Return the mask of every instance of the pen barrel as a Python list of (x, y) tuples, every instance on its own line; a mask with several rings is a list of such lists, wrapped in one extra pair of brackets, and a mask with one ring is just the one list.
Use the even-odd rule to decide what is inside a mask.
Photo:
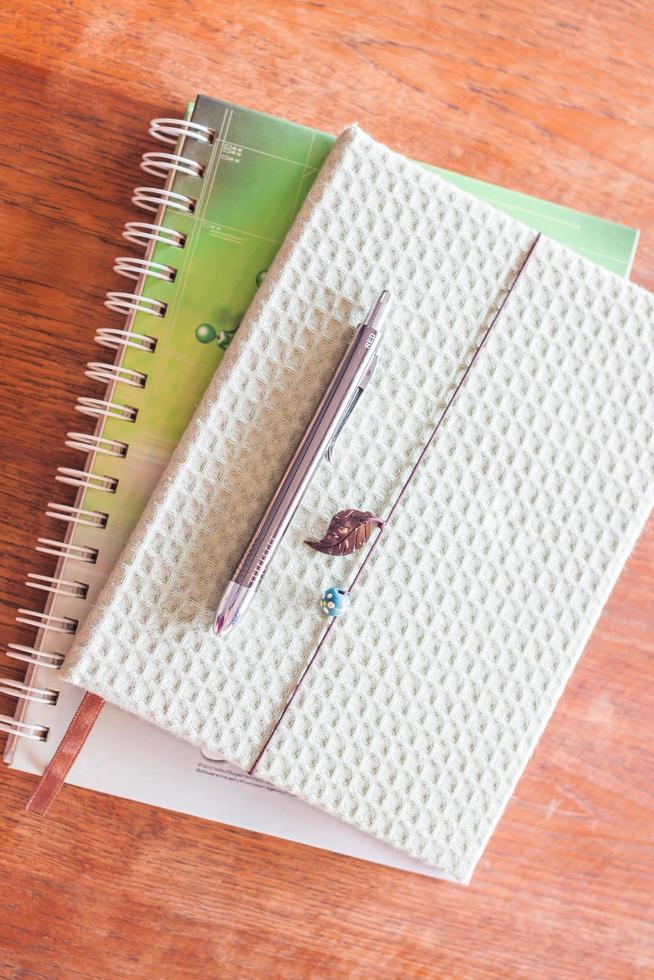
[(313, 417), (285, 472), (279, 485), (232, 579), (235, 583), (254, 589), (263, 576), (332, 438), (347, 410), (350, 402), (374, 355), (378, 340), (378, 331), (365, 322), (359, 327), (347, 348)]

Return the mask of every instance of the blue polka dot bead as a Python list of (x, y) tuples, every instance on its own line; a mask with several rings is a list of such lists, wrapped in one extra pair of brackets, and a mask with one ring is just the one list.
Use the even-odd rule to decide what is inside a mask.
[(321, 608), (324, 614), (330, 617), (338, 617), (345, 613), (349, 607), (350, 597), (348, 592), (342, 588), (331, 587), (326, 590), (321, 599)]

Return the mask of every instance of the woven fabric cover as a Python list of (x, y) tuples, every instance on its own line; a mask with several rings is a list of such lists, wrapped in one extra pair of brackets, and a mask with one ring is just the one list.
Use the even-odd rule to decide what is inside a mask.
[[(424, 860), (461, 882), (468, 880), (652, 506), (654, 483), (654, 299), (648, 294), (542, 237), (536, 244), (412, 484), (356, 586), (349, 613), (336, 623), (256, 768), (256, 774)], [(333, 513), (347, 506), (386, 514), (531, 249), (536, 233), (370, 139), (355, 126), (345, 131), (332, 150), (136, 531), (64, 665), (64, 677), (246, 769), (252, 765), (325, 629), (318, 598), (330, 585), (348, 585), (363, 555), (332, 559), (308, 549), (303, 539), (322, 535)], [(332, 462), (324, 460), (241, 626), (222, 639), (211, 633), (215, 607), (356, 325), (382, 287), (395, 297), (385, 328), (379, 371), (340, 438)]]

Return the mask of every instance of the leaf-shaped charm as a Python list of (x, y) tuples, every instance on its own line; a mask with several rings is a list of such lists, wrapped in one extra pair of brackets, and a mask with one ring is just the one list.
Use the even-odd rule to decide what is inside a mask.
[(331, 556), (341, 556), (348, 555), (361, 548), (369, 539), (374, 527), (383, 527), (384, 521), (370, 512), (366, 512), (353, 509), (348, 509), (337, 512), (331, 519), (328, 530), (321, 540), (306, 539), (306, 543), (316, 550)]

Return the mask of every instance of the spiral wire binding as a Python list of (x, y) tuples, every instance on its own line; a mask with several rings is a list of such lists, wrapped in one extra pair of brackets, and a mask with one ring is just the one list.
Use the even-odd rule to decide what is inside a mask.
[(147, 152), (143, 156), (140, 166), (143, 171), (153, 176), (166, 179), (171, 172), (200, 177), (204, 174), (204, 167), (194, 160), (175, 154), (163, 152)]
[(55, 479), (59, 482), (74, 486), (105, 492), (115, 493), (118, 485), (118, 480), (113, 477), (102, 476), (85, 471), (66, 467), (58, 467)]
[(98, 549), (92, 547), (75, 545), (69, 542), (46, 538), (38, 538), (38, 543), (36, 549), (39, 552), (68, 560), (75, 560), (90, 564), (96, 564), (98, 556)]
[(10, 643), (5, 653), (9, 658), (28, 663), (44, 667), (48, 669), (59, 669), (64, 659), (63, 653), (52, 653), (43, 651), (15, 643)]
[(115, 261), (113, 271), (128, 278), (138, 280), (144, 275), (170, 282), (174, 282), (176, 275), (176, 270), (171, 266), (160, 263), (151, 262), (145, 259), (130, 257), (118, 257)]
[(139, 312), (155, 316), (161, 317), (165, 316), (166, 308), (166, 304), (158, 300), (144, 297), (136, 293), (131, 293), (112, 291), (106, 294), (107, 298), (104, 305), (112, 311), (128, 316), (131, 312)]
[(162, 188), (146, 186), (139, 186), (133, 191), (132, 203), (143, 210), (154, 212), (159, 212), (162, 207), (169, 207), (187, 213), (193, 213), (196, 201), (189, 196)]
[(189, 120), (181, 120), (173, 118), (155, 118), (150, 122), (149, 134), (166, 144), (176, 145), (180, 139), (191, 138), (204, 143), (213, 143), (215, 136), (215, 131), (208, 127)]
[(105, 400), (92, 398), (84, 396), (80, 396), (75, 407), (77, 411), (83, 414), (99, 418), (103, 417), (112, 418), (123, 421), (133, 422), (136, 420), (138, 409), (132, 406), (127, 406), (117, 403)]
[(88, 453), (94, 453), (123, 458), (127, 455), (128, 444), (120, 441), (108, 439), (94, 434), (75, 432), (68, 432), (65, 444), (67, 447)]
[(143, 222), (127, 222), (124, 227), (122, 237), (133, 244), (146, 247), (152, 242), (183, 248), (186, 242), (186, 237), (182, 232), (167, 228), (161, 225)]
[(131, 331), (111, 328), (99, 328), (95, 336), (95, 341), (98, 345), (119, 350), (124, 347), (128, 347), (150, 353), (155, 351), (157, 341), (154, 337), (135, 333)]
[(52, 705), (56, 704), (58, 697), (58, 692), (51, 689), (39, 688), (8, 678), (0, 679), (0, 693), (29, 701), (34, 701), (39, 703)]
[(103, 362), (88, 362), (84, 375), (96, 381), (122, 383), (131, 386), (141, 388), (145, 387), (147, 376), (142, 372), (135, 371), (116, 364), (107, 364)]
[(72, 581), (33, 573), (28, 573), (28, 578), (24, 585), (35, 588), (55, 594), (85, 599), (88, 593), (88, 584), (76, 581)]
[(75, 524), (92, 527), (104, 528), (108, 520), (108, 515), (101, 512), (88, 510), (73, 506), (50, 502), (46, 511), (46, 516), (56, 519), (64, 521), (70, 524)]
[(23, 681), (0, 677), (0, 693), (13, 697), (17, 703), (15, 715), (0, 714), (0, 731), (8, 733), (4, 759), (11, 764), (18, 738), (46, 742), (50, 727), (24, 721), (24, 713), (29, 702), (52, 706), (57, 703), (59, 691), (33, 683), (38, 668), (56, 671), (62, 666), (65, 654), (42, 649), (49, 636), (73, 637), (78, 627), (78, 619), (52, 614), (52, 603), (59, 597), (86, 601), (90, 584), (61, 576), (70, 561), (81, 567), (97, 563), (99, 548), (73, 543), (71, 538), (76, 526), (104, 529), (109, 519), (105, 512), (80, 507), (86, 489), (116, 494), (119, 482), (116, 477), (91, 473), (91, 465), (97, 456), (125, 458), (130, 444), (103, 436), (105, 418), (134, 423), (139, 410), (112, 400), (117, 385), (143, 389), (147, 382), (147, 374), (124, 367), (121, 360), (128, 349), (155, 354), (157, 338), (132, 331), (135, 314), (142, 313), (164, 318), (167, 304), (142, 296), (143, 284), (150, 278), (174, 283), (177, 269), (151, 259), (157, 244), (184, 249), (187, 235), (162, 224), (166, 208), (189, 214), (195, 210), (196, 199), (171, 189), (177, 174), (202, 179), (204, 166), (181, 153), (188, 139), (211, 145), (217, 136), (213, 129), (187, 119), (157, 118), (150, 122), (149, 134), (162, 143), (175, 147), (175, 152), (148, 151), (142, 156), (141, 169), (152, 176), (164, 179), (165, 187), (136, 187), (131, 200), (139, 208), (157, 214), (154, 222), (132, 221), (125, 224), (122, 235), (129, 243), (145, 249), (144, 257), (122, 256), (115, 259), (114, 272), (137, 283), (134, 292), (109, 291), (104, 304), (108, 309), (126, 317), (125, 328), (99, 327), (94, 338), (98, 346), (116, 351), (114, 363), (88, 362), (84, 375), (106, 385), (104, 398), (78, 397), (75, 411), (97, 420), (94, 433), (67, 432), (66, 446), (86, 454), (86, 469), (58, 467), (55, 480), (78, 488), (75, 505), (48, 503), (46, 516), (67, 524), (65, 539), (38, 538), (36, 551), (59, 559), (53, 577), (29, 572), (25, 586), (47, 595), (45, 610), (18, 609), (17, 622), (37, 629), (34, 647), (14, 642), (7, 645), (6, 656), (27, 666)]

